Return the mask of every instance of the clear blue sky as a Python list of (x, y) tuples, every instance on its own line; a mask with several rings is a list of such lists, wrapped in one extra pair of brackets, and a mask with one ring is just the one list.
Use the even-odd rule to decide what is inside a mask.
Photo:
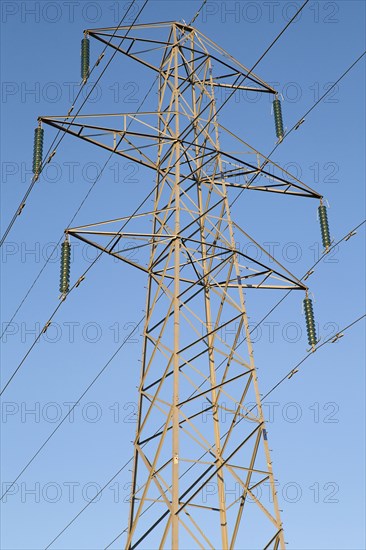
[[(365, 432), (364, 323), (357, 324), (337, 344), (327, 345), (306, 361), (300, 373), (283, 384), (266, 399), (271, 446), (289, 550), (360, 550), (364, 548), (364, 462)], [(92, 268), (85, 282), (63, 305), (46, 337), (37, 344), (2, 398), (2, 484), (13, 480), (56, 425), (54, 421), (75, 401), (142, 316), (144, 278), (106, 256)], [(1, 543), (3, 550), (44, 548), (85, 504), (97, 486), (103, 486), (130, 457), (134, 431), (141, 338), (138, 332), (116, 357), (76, 409), (73, 422), (68, 419), (21, 478), (1, 508)], [(33, 134), (38, 115), (66, 115), (80, 74), (80, 42), (84, 28), (112, 26), (121, 19), (126, 3), (107, 0), (103, 2), (11, 2), (1, 2), (2, 44), (2, 234), (31, 180)], [(279, 147), (273, 159), (298, 174), (303, 181), (321, 192), (330, 203), (329, 216), (332, 236), (337, 240), (365, 218), (365, 149), (364, 62), (355, 67), (332, 94), (311, 113), (304, 124)], [(365, 48), (365, 2), (348, 0), (332, 2), (312, 1), (255, 70), (284, 95), (284, 124), (290, 128)], [(46, 172), (36, 186), (2, 250), (2, 323), (8, 322), (94, 180), (96, 167), (103, 164), (108, 154), (67, 136)], [(299, 277), (317, 260), (320, 243), (315, 201), (248, 193), (235, 203), (234, 214), (244, 228), (266, 247), (272, 246), (278, 259)], [(299, 2), (208, 2), (195, 26), (250, 68), (293, 14)], [(315, 314), (323, 339), (365, 313), (364, 230), (360, 232), (319, 265), (308, 281), (315, 298)], [(304, 356), (307, 348), (300, 295), (294, 293), (270, 316), (255, 340), (255, 355), (263, 394)], [(52, 547), (56, 549), (102, 549), (126, 526), (130, 475), (127, 467)], [(80, 211), (73, 226), (128, 215), (152, 187), (152, 175), (126, 161), (113, 159)], [(43, 326), (58, 300), (59, 261), (51, 260), (3, 339), (2, 387), (32, 343), (35, 329)], [(100, 83), (97, 97), (85, 107), (85, 112), (134, 112), (150, 86), (152, 75), (141, 66), (117, 55)], [(265, 95), (256, 103), (239, 96), (224, 107), (219, 121), (266, 155), (275, 142), (270, 100)], [(191, 20), (201, 2), (150, 0), (139, 21)], [(280, 293), (248, 292), (248, 310), (253, 324), (281, 298)], [(74, 282), (85, 269), (94, 252), (80, 245), (76, 250), (71, 276)], [(91, 60), (99, 56), (100, 46), (91, 41)], [(46, 126), (45, 148), (51, 143), (55, 133)], [(154, 110), (156, 95), (151, 93), (145, 110)], [(121, 548), (122, 539), (111, 548)]]

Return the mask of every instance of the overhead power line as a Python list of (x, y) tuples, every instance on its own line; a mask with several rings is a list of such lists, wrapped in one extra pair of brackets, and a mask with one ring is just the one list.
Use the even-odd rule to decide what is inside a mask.
[[(345, 329), (343, 329), (343, 331), (346, 330), (355, 324), (356, 322), (360, 321), (364, 316), (363, 316), (356, 320), (356, 321), (353, 322), (353, 323), (351, 323), (351, 325), (348, 325), (348, 327), (345, 328)], [(325, 342), (321, 344), (321, 346), (318, 346), (318, 347), (321, 347), (323, 345), (328, 342)], [(55, 539), (51, 543), (52, 544), (58, 537), (56, 537), (56, 539)], [(67, 527), (62, 532), (64, 532), (67, 529)], [(306, 5), (307, 2), (305, 2), (304, 7)], [(115, 476), (112, 479), (113, 479), (117, 476)], [(92, 266), (90, 266), (90, 269)], [(81, 512), (78, 515), (80, 515)], [(72, 522), (69, 525), (71, 525)], [(249, 72), (248, 74), (250, 74)], [(271, 390), (272, 392), (273, 390)], [(184, 475), (184, 473), (182, 475)], [(361, 222), (364, 223), (364, 222)], [(362, 224), (359, 224), (362, 225)], [(113, 239), (112, 239), (113, 242)], [(289, 293), (287, 294), (288, 295)], [(120, 472), (121, 470), (119, 471)], [(118, 474), (115, 474), (118, 475)], [(98, 495), (95, 495), (98, 496)], [(47, 547), (48, 548), (49, 546)], [(89, 391), (87, 390), (87, 391)], [(123, 469), (124, 467), (122, 469)], [(119, 538), (117, 537), (117, 538)], [(88, 270), (87, 270), (88, 271)], [(58, 308), (57, 309), (58, 309)], [(5, 388), (4, 388), (5, 389)], [(43, 448), (43, 447), (42, 447)]]
[(201, 11), (207, 2), (207, 0), (203, 0), (202, 4), (201, 5), (192, 19), (189, 24), (190, 27), (194, 22), (195, 22), (199, 15)]
[[(57, 312), (60, 308), (64, 300), (61, 300), (55, 309), (54, 309), (45, 325), (39, 332), (34, 341), (8, 380), (3, 388), (0, 392), (0, 398), (8, 387), (12, 381), (39, 340), (41, 336), (45, 331), (50, 324)], [(103, 255), (103, 251), (101, 251), (70, 289), (68, 295), (76, 288), (79, 286), (80, 282), (84, 279), (86, 275), (99, 259)], [(156, 188), (156, 185), (151, 191), (139, 205), (135, 210), (127, 219), (121, 227), (120, 231), (122, 231), (132, 218), (137, 214), (140, 209), (151, 196), (154, 192)], [(117, 237), (112, 237), (108, 243), (107, 242), (107, 247), (111, 245), (116, 238)], [(135, 248), (139, 248), (139, 246), (128, 249), (131, 251)]]
[[(312, 351), (307, 353), (302, 360), (301, 360), (282, 378), (269, 390), (263, 395), (263, 399), (267, 397), (278, 387), (287, 379), (311, 356), (314, 352)], [(356, 324), (366, 317), (366, 313), (359, 317), (343, 328), (339, 330), (337, 334), (332, 336), (320, 343), (316, 346), (315, 351), (319, 350), (321, 348), (325, 345), (331, 342), (337, 342), (337, 336), (338, 335), (345, 332), (351, 328)]]
[[(237, 85), (236, 84), (237, 80), (241, 77), (237, 77), (234, 82), (234, 86), (236, 86), (233, 90), (228, 96), (222, 105), (216, 110), (217, 114), (229, 100), (237, 89), (254, 70), (267, 54), (273, 46), (292, 23), (310, 0), (306, 0), (304, 4), (299, 9), (282, 30), (266, 49), (257, 61)], [(26, 299), (48, 263), (50, 258), (61, 242), (62, 237), (61, 237), (34, 281), (14, 313), (11, 319), (3, 331), (1, 337), (2, 337), (20, 309)], [(70, 221), (68, 227), (69, 227), (90, 193), (96, 182), (96, 180), (92, 187), (88, 192), (86, 196), (81, 203), (75, 214)], [(198, 11), (190, 23), (190, 25), (195, 21), (207, 0), (204, 0)], [(158, 75), (153, 82), (147, 94), (148, 96), (158, 77)], [(213, 117), (211, 117), (207, 122), (205, 127), (212, 121)], [(110, 43), (117, 29), (116, 28), (108, 43)], [(69, 124), (70, 125), (80, 111), (80, 108), (78, 112), (73, 118)], [(145, 97), (137, 112), (140, 110), (147, 96)], [(6, 234), (0, 244), (1, 245), (6, 238)], [(103, 51), (109, 46), (106, 45)], [(238, 196), (232, 201), (235, 202)], [(99, 179), (101, 174), (99, 174), (97, 180)], [(113, 55), (117, 53), (116, 49)], [(57, 134), (58, 135), (61, 130), (59, 130)], [(108, 158), (108, 162), (112, 155)], [(242, 191), (238, 194), (240, 195)], [(104, 171), (105, 166), (103, 168)]]
[[(280, 38), (291, 25), (306, 6), (310, 0), (306, 0), (300, 7), (293, 16), (266, 49), (247, 73), (243, 77), (240, 75), (237, 76), (232, 85), (233, 89), (228, 95), (220, 106), (216, 110), (215, 116), (220, 112), (239, 88), (252, 73), (258, 65), (264, 58)], [(208, 125), (209, 125), (213, 118), (213, 115), (206, 123), (201, 130), (199, 134), (203, 132)], [(206, 107), (207, 110), (209, 108), (209, 104)]]
[[(64, 422), (72, 412), (74, 407), (73, 407), (55, 428), (24, 467), (0, 498), (2, 500), (18, 480), (33, 462), (49, 441), (55, 434)], [(92, 387), (123, 347), (125, 343), (139, 328), (144, 319), (144, 315), (139, 321), (133, 330), (115, 352), (80, 396), (75, 403), (75, 408), (77, 405)], [(333, 244), (330, 250), (339, 245), (340, 243), (349, 239), (350, 235), (354, 235), (355, 233), (366, 221), (366, 219), (351, 230), (346, 233), (339, 241)], [(282, 302), (290, 293), (290, 290), (261, 320), (256, 326), (251, 329), (251, 333), (257, 329), (264, 321)], [(57, 536), (59, 538), (62, 534), (81, 514), (87, 507), (86, 505)], [(108, 486), (131, 461), (131, 458), (106, 484), (104, 488)], [(310, 267), (307, 273), (313, 269), (328, 253), (324, 253), (315, 264)], [(238, 347), (245, 341), (245, 337), (238, 345)], [(51, 545), (58, 539), (55, 539), (49, 544)], [(285, 379), (289, 376), (286, 374)], [(121, 533), (117, 538), (123, 534)], [(111, 544), (115, 542), (116, 538)]]
[[(365, 51), (354, 61), (351, 64), (341, 75), (324, 93), (305, 113), (291, 128), (290, 130), (285, 133), (281, 141), (277, 142), (276, 144), (266, 158), (270, 159), (276, 150), (293, 131), (298, 129), (302, 125), (306, 118), (323, 100), (331, 91), (334, 87), (338, 85), (341, 80), (353, 69), (365, 55), (366, 51)], [(245, 189), (241, 189), (235, 198), (231, 203), (232, 206), (239, 198)], [(250, 180), (248, 186), (252, 184), (257, 177), (256, 173)]]
[[(0, 340), (4, 335), (29, 295), (38, 280), (51, 259), (54, 253), (58, 248), (63, 238), (64, 233), (63, 233), (53, 248), (39, 272), (23, 298), (12, 316), (10, 320), (6, 325), (0, 337)], [(105, 163), (98, 174), (93, 183), (83, 198), (66, 227), (67, 230), (71, 225), (80, 211), (82, 207), (93, 190), (95, 186), (101, 178), (105, 170), (113, 155), (113, 152), (109, 154), (109, 155)], [(147, 92), (144, 97), (137, 110), (138, 113), (143, 106), (147, 98), (152, 90), (156, 80), (152, 84)], [(123, 138), (120, 138), (117, 147), (119, 144)], [(128, 128), (132, 122), (131, 120), (127, 127)]]
[[(271, 43), (246, 75), (241, 80), (241, 84), (264, 57), (295, 19), (310, 0), (306, 0), (277, 36)], [(38, 335), (31, 347), (26, 354), (1, 391), (0, 396), (3, 394), (19, 370), (27, 357), (38, 341), (43, 331), (43, 329)], [(129, 31), (146, 5), (149, 0), (146, 0), (136, 17), (133, 23), (129, 26)], [(94, 262), (88, 267), (83, 276), (89, 271), (102, 254), (102, 251), (96, 258)], [(234, 89), (226, 100), (216, 112), (218, 113), (220, 109), (221, 109), (234, 93)], [(48, 321), (51, 321), (61, 305), (59, 304), (55, 309)], [(99, 78), (99, 80), (113, 58), (112, 56)], [(213, 120), (214, 116), (213, 114), (205, 127)], [(135, 215), (136, 211), (128, 218), (127, 222)], [(142, 203), (142, 204), (151, 196), (151, 192)], [(203, 132), (204, 128), (198, 132), (198, 136)], [(117, 54), (117, 50), (116, 49), (113, 55)], [(122, 37), (121, 42), (123, 41), (124, 37)], [(75, 284), (71, 289), (75, 288)], [(121, 137), (119, 143), (123, 138)], [(175, 162), (178, 163), (179, 159)], [(201, 7), (203, 7), (203, 3)]]
[[(336, 87), (339, 83), (357, 64), (365, 56), (366, 52), (365, 50), (342, 74), (324, 93), (306, 112), (301, 118), (289, 131), (285, 133), (284, 138), (288, 136), (292, 131), (299, 127), (299, 126), (318, 104), (322, 102), (325, 97)], [(276, 147), (279, 145), (278, 143)]]
[[(261, 57), (249, 72), (248, 74), (250, 74), (258, 64), (259, 62), (269, 50), (278, 39), (280, 35), (282, 35), (284, 31), (289, 25), (296, 17), (301, 10), (305, 6), (307, 2), (305, 2), (305, 3), (295, 15), (292, 19), (281, 32), (275, 40), (274, 40)], [(33, 345), (16, 369), (13, 374), (11, 378), (3, 389), (0, 395), (4, 392), (7, 387), (24, 362), (26, 358), (29, 354), (34, 345)], [(287, 293), (278, 304), (271, 309), (271, 310), (267, 315), (261, 322), (274, 310), (277, 305), (282, 302), (289, 293)], [(150, 92), (154, 83), (154, 81), (151, 87), (140, 106), (140, 109), (145, 100), (147, 96)], [(99, 258), (99, 255), (89, 267), (84, 274), (88, 271)], [(82, 202), (73, 218), (72, 217), (73, 220), (77, 213), (80, 209), (83, 203), (86, 199), (86, 197), (85, 197)], [(57, 308), (54, 311), (50, 319), (54, 318), (53, 317), (56, 313), (60, 306), (60, 303)], [(35, 342), (36, 343), (41, 335), (43, 333), (41, 332)], [(27, 296), (26, 294), (26, 296), (21, 303), (21, 306)], [(41, 273), (45, 266), (44, 266), (38, 276), (39, 277)], [(90, 188), (87, 195), (91, 192)], [(200, 9), (202, 9), (204, 3), (203, 3)], [(13, 317), (14, 317), (17, 312), (19, 309), (16, 312)], [(325, 93), (329, 93), (329, 89), (328, 91)], [(94, 186), (96, 182), (96, 180), (93, 185)], [(148, 197), (144, 200), (146, 201)], [(108, 159), (107, 163), (110, 160)], [(345, 72), (343, 76), (346, 74)], [(33, 284), (31, 288), (32, 288), (34, 284)], [(257, 327), (253, 328), (256, 329)]]
[[(131, 462), (132, 458), (122, 466), (101, 488), (98, 492), (72, 519), (47, 546), (45, 550), (48, 550), (51, 546), (75, 521), (103, 492)], [(340, 330), (344, 333), (356, 324), (366, 317), (365, 313), (345, 327)], [(104, 547), (104, 550), (108, 550), (114, 542), (115, 542), (128, 530), (126, 528), (118, 534), (115, 538)], [(271, 393), (282, 383), (286, 380), (291, 372), (291, 371), (263, 396), (263, 399)], [(293, 370), (300, 365), (314, 353), (310, 352), (291, 370)], [(316, 347), (318, 349), (331, 341), (335, 337), (333, 336)], [(145, 513), (156, 503), (153, 502), (146, 508)], [(185, 475), (194, 465), (193, 463), (181, 476)], [(199, 461), (210, 451), (207, 451), (198, 458)], [(226, 436), (223, 434), (222, 438)], [(241, 421), (241, 418), (238, 423)]]
[[(60, 244), (63, 237), (63, 233), (47, 258), (41, 269), (37, 275), (16, 309), (11, 318), (7, 323), (1, 334), (0, 339), (2, 338), (11, 324), (37, 282)], [(113, 153), (111, 153), (95, 179), (93, 183), (82, 200), (69, 222), (66, 229), (68, 229), (71, 225), (92, 191), (96, 184), (100, 179), (105, 169), (113, 155)], [(149, 89), (145, 95), (136, 112), (139, 112), (144, 104), (147, 98), (151, 92), (158, 77), (152, 82), (152, 83)], [(133, 0), (124, 16), (120, 22), (120, 25), (127, 15), (132, 4), (137, 0)], [(59, 129), (53, 142), (53, 144), (61, 131)], [(117, 30), (116, 28), (109, 42), (109, 44)], [(50, 150), (52, 149), (52, 144), (49, 150), (45, 157), (47, 158)], [(104, 52), (108, 46), (107, 44), (102, 51)], [(127, 130), (132, 122), (128, 123)], [(74, 120), (78, 113), (71, 119)], [(118, 145), (123, 140), (119, 139)], [(2, 240), (0, 246), (4, 243)], [(93, 66), (93, 71), (96, 65)], [(138, 17), (142, 10), (141, 10), (137, 17)], [(115, 51), (113, 55), (117, 54)], [(65, 135), (63, 133), (62, 139)], [(73, 122), (71, 121), (69, 125)]]
[[(38, 178), (48, 161), (49, 155), (53, 150), (55, 153), (65, 136), (65, 133), (62, 134), (54, 149), (53, 148), (61, 131), (60, 129), (56, 135), (43, 160), (39, 173), (33, 177), (31, 183), (28, 188), (6, 229), (0, 241), (0, 247), (3, 245), (13, 226), (18, 217), (22, 212), (28, 198)], [(110, 64), (117, 52), (115, 50), (108, 62), (84, 99), (77, 111), (72, 117), (71, 121), (65, 119), (63, 123), (69, 127), (78, 115), (90, 96)], [(94, 64), (90, 74), (91, 74), (99, 63), (101, 58), (115, 35), (118, 27), (115, 30), (108, 43), (104, 48), (101, 55)], [(149, 0), (145, 0), (145, 2), (127, 31), (126, 36), (121, 39), (120, 46), (132, 27), (137, 20)], [(125, 19), (136, 0), (133, 0), (120, 21), (119, 26)], [(81, 86), (75, 98), (73, 104), (75, 104), (81, 93), (87, 81), (81, 83)]]
[[(163, 515), (158, 521), (154, 523), (154, 525), (150, 527), (146, 533), (147, 533), (159, 523), (166, 515), (167, 514), (163, 514)], [(187, 472), (188, 471), (192, 469), (194, 465), (192, 463), (192, 466), (180, 476), (178, 477), (183, 477)], [(135, 547), (142, 541), (144, 537), (141, 537), (135, 545), (134, 547)], [(136, 498), (135, 497), (135, 492), (133, 489), (132, 499)], [(205, 452), (203, 456), (209, 452), (210, 452), (212, 447), (206, 452)], [(51, 545), (55, 540), (57, 540), (58, 536), (52, 541)], [(258, 407), (260, 408), (260, 403), (258, 403)], [(225, 434), (226, 436), (231, 430)], [(169, 490), (167, 488), (167, 491), (163, 491), (166, 492)], [(196, 464), (197, 464), (197, 462), (193, 463)], [(61, 531), (64, 532), (64, 531), (65, 530)], [(141, 509), (141, 504), (140, 507)]]

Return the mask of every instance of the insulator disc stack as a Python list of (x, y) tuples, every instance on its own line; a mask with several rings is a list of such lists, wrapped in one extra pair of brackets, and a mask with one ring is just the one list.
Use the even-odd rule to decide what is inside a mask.
[(81, 42), (81, 76), (84, 82), (88, 79), (90, 72), (89, 62), (90, 56), (90, 43), (88, 38), (84, 37)]
[(284, 136), (284, 131), (282, 113), (282, 109), (280, 100), (276, 97), (273, 102), (273, 110), (275, 123), (276, 135), (280, 142), (282, 140)]
[(43, 144), (44, 130), (39, 126), (35, 129), (34, 140), (33, 163), (33, 174), (39, 174), (42, 163), (43, 151)]
[(308, 340), (309, 345), (314, 346), (316, 345), (317, 341), (316, 337), (316, 333), (314, 317), (312, 301), (310, 298), (306, 297), (304, 300), (304, 311), (305, 315), (307, 332)]
[(61, 246), (61, 258), (60, 281), (60, 291), (62, 294), (66, 294), (69, 292), (70, 270), (71, 248), (69, 241), (65, 240)]
[(319, 218), (321, 230), (322, 240), (323, 245), (325, 249), (328, 249), (331, 243), (328, 220), (326, 205), (321, 204), (318, 209)]

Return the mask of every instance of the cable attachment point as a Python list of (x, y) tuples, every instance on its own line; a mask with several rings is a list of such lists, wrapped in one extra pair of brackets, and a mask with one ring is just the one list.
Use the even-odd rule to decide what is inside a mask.
[(303, 118), (299, 121), (297, 121), (299, 122), (295, 125), (294, 130), (298, 130), (301, 125), (305, 122), (305, 118)]
[(20, 215), (21, 215), (22, 212), (25, 206), (25, 202), (23, 202), (19, 207), (18, 211), (17, 212), (18, 217)]
[(98, 58), (95, 64), (95, 66), (98, 66), (103, 58), (105, 54), (103, 51)]
[(347, 241), (351, 238), (357, 234), (357, 231), (351, 231), (346, 237), (344, 240)]

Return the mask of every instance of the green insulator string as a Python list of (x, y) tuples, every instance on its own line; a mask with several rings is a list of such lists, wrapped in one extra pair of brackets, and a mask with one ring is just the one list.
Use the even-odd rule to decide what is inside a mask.
[(310, 344), (313, 348), (317, 342), (315, 325), (313, 309), (312, 301), (307, 295), (303, 302), (304, 306), (304, 311), (305, 315), (307, 332), (309, 346)]
[(273, 102), (273, 110), (275, 123), (276, 135), (280, 142), (282, 140), (284, 136), (284, 131), (282, 113), (282, 109), (280, 100), (276, 97)]
[(84, 82), (88, 79), (90, 72), (89, 62), (90, 56), (90, 44), (89, 40), (86, 36), (82, 39), (81, 44), (81, 76)]
[(60, 281), (60, 287), (59, 289), (62, 294), (66, 294), (69, 292), (70, 270), (71, 247), (69, 241), (65, 240), (61, 246), (61, 258)]
[(327, 211), (327, 209), (325, 205), (321, 204), (318, 208), (319, 219), (320, 223), (322, 239), (322, 242), (325, 249), (328, 249), (331, 243), (328, 220)]
[(44, 131), (39, 125), (35, 130), (34, 136), (34, 140), (33, 163), (33, 173), (37, 175), (40, 173), (40, 169), (42, 164), (43, 150), (43, 143)]

